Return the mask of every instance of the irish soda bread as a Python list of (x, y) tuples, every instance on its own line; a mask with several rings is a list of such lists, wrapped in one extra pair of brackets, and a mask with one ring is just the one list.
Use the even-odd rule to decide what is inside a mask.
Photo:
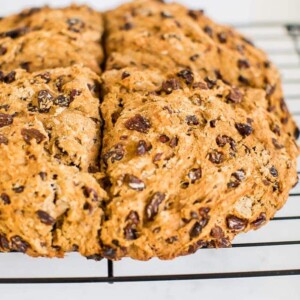
[(169, 4), (153, 0), (138, 0), (102, 14), (84, 6), (72, 6), (64, 9), (34, 8), (0, 20), (0, 153), (2, 161), (0, 168), (0, 250), (24, 252), (32, 256), (63, 257), (66, 252), (76, 251), (89, 258), (98, 260), (104, 257), (116, 260), (126, 256), (144, 261), (154, 257), (170, 259), (180, 255), (190, 254), (203, 247), (230, 247), (232, 239), (239, 233), (258, 228), (267, 223), (286, 202), (290, 190), (297, 182), (296, 160), (298, 155), (297, 139), (299, 132), (284, 102), (279, 72), (262, 51), (254, 47), (251, 42), (231, 28), (215, 24), (200, 11), (191, 11), (177, 4)]

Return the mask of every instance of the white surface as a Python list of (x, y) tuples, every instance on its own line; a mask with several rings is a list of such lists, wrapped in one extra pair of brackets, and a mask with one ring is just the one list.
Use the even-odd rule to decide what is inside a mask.
[(0, 287), (1, 299), (6, 300), (100, 300), (161, 300), (228, 300), (281, 300), (285, 299), (290, 300), (299, 300), (300, 291), (299, 282), (299, 277), (284, 277), (280, 278), (241, 279), (227, 280), (213, 280), (174, 282), (138, 283), (105, 284), (65, 285), (50, 285), (22, 286), (18, 285), (14, 286), (5, 285)]
[[(238, 22), (266, 20), (266, 19), (275, 21), (278, 20), (299, 20), (300, 0), (228, 0), (224, 1), (220, 0), (203, 0), (199, 1), (195, 0), (176, 0), (179, 2), (193, 8), (203, 8), (213, 17), (217, 20), (229, 22)], [(88, 3), (94, 7), (100, 9), (109, 9), (128, 1), (120, 0), (104, 0), (100, 1), (94, 0), (79, 0), (75, 1), (65, 0), (12, 0), (10, 1), (0, 0), (0, 3), (6, 3), (0, 7), (0, 14), (12, 13), (23, 7), (34, 6), (47, 3), (56, 6), (61, 6), (71, 3), (69, 2), (84, 3)]]
[[(98, 284), (22, 285), (0, 285), (0, 300), (30, 300), (41, 299), (45, 300), (118, 299), (149, 299), (154, 300), (199, 299), (246, 300), (251, 299), (260, 300), (279, 300), (283, 299), (300, 300), (300, 276), (283, 277), (186, 281), (178, 282), (171, 282)], [(216, 250), (203, 250), (192, 256), (180, 258), (169, 262), (154, 260), (146, 263), (133, 261), (126, 259), (115, 264), (115, 275), (137, 275), (214, 272), (224, 272), (300, 268), (300, 245), (287, 246), (239, 248)], [(236, 23), (261, 20), (290, 20), (299, 21), (300, 0), (266, 0), (262, 1), (248, 0), (203, 0), (201, 1), (179, 1), (192, 7), (206, 8), (208, 14), (221, 21)], [(104, 276), (106, 269), (106, 261), (98, 262), (88, 261), (75, 254), (69, 255), (65, 260), (33, 259), (20, 254), (0, 254), (0, 277), (87, 276)], [(294, 46), (290, 39), (284, 36), (285, 32), (281, 26), (272, 28), (242, 28), (243, 32), (254, 38), (256, 43), (271, 53), (271, 57), (277, 65), (282, 67), (282, 71), (285, 89), (290, 109), (298, 114), (297, 119), (300, 124), (300, 102), (291, 97), (296, 94), (300, 84), (300, 68), (299, 59), (294, 50)], [(300, 221), (295, 219), (290, 221), (271, 221), (269, 225), (258, 231), (239, 236), (235, 243), (247, 243), (263, 241), (300, 240)], [(18, 0), (8, 2), (0, 0), (0, 15), (16, 12), (21, 8), (49, 3), (54, 6), (65, 5), (71, 1)], [(300, 215), (300, 197), (293, 197), (283, 209), (279, 212), (277, 216), (289, 216)], [(124, 1), (111, 0), (109, 1), (77, 1), (78, 3), (87, 2), (98, 8), (111, 8)], [(270, 41), (267, 37), (278, 37), (277, 41)], [(296, 186), (295, 192), (300, 192), (300, 186)]]

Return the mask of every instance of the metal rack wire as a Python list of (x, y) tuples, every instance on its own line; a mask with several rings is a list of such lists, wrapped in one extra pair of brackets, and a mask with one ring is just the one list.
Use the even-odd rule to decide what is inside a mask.
[[(141, 270), (149, 263), (139, 263), (135, 266), (136, 270), (129, 275), (128, 272), (133, 261), (126, 263), (119, 268), (119, 261), (117, 263), (107, 260), (105, 275), (97, 276), (57, 276), (25, 277), (16, 276), (4, 277), (0, 275), (0, 284), (53, 283), (90, 283), (105, 282), (109, 283), (120, 282), (161, 281), (184, 280), (217, 279), (261, 277), (272, 276), (285, 276), (300, 275), (300, 262), (293, 268), (260, 269), (240, 270), (219, 271), (217, 266), (216, 271), (208, 272), (193, 269), (192, 272), (181, 272), (171, 271), (166, 274), (160, 272), (155, 268), (153, 273), (153, 264), (148, 270), (148, 274)], [(258, 46), (263, 47), (269, 54), (282, 71), (287, 103), (296, 118), (299, 126), (300, 122), (300, 24), (260, 23), (253, 24), (243, 24), (237, 25), (241, 31), (250, 36)], [(300, 237), (299, 235), (294, 238), (278, 240), (270, 240), (269, 235), (265, 234), (258, 238), (256, 237), (249, 240), (243, 238), (234, 243), (232, 250), (242, 251), (242, 249), (257, 249), (263, 251), (267, 248), (272, 248), (275, 253), (279, 247), (296, 247), (295, 251), (300, 253)], [(299, 228), (300, 222), (300, 184), (291, 193), (287, 208), (273, 218), (267, 227), (273, 224), (275, 229), (285, 227), (285, 231), (289, 231), (293, 227)], [(208, 251), (217, 251), (212, 249), (203, 249), (198, 252), (208, 253)], [(193, 259), (198, 260), (197, 255)], [(160, 264), (157, 260), (154, 264)], [(238, 251), (235, 255), (239, 255)]]

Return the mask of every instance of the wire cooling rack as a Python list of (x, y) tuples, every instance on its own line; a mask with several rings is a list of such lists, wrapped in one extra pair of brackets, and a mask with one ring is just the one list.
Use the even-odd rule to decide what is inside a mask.
[[(300, 276), (300, 183), (290, 194), (290, 199), (286, 205), (268, 225), (257, 231), (250, 232), (245, 235), (242, 234), (236, 238), (232, 248), (228, 249), (201, 249), (196, 254), (171, 261), (161, 261), (154, 259), (148, 262), (141, 262), (125, 259), (119, 262), (113, 262), (106, 259), (99, 262), (87, 261), (73, 253), (63, 260), (55, 259), (43, 259), (31, 258), (19, 253), (0, 253), (0, 283), (5, 284), (40, 283), (53, 283), (128, 282), (215, 279), (256, 277), (277, 276)], [(241, 24), (236, 27), (251, 38), (257, 46), (263, 48), (269, 55), (271, 60), (275, 62), (282, 72), (284, 89), (288, 106), (300, 126), (300, 24), (257, 23), (253, 24)]]

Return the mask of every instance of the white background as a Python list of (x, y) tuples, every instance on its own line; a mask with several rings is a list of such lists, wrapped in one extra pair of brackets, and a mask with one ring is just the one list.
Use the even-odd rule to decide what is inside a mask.
[[(100, 284), (33, 285), (0, 285), (0, 300), (33, 300), (38, 299), (46, 300), (117, 299), (141, 299), (162, 300), (175, 299), (193, 300), (200, 299), (245, 300), (249, 299), (262, 300), (279, 300), (283, 299), (300, 300), (300, 276), (290, 277), (214, 280), (171, 282), (137, 283)], [(201, 252), (188, 259), (181, 259), (164, 264), (155, 261), (149, 264), (135, 263), (126, 260), (120, 264), (119, 273), (123, 274), (140, 271), (142, 274), (147, 267), (151, 272), (170, 273), (176, 267), (196, 272), (202, 267), (206, 270), (213, 269), (226, 271), (225, 266), (238, 270), (245, 267), (256, 270), (263, 269), (267, 265), (274, 269), (286, 266), (290, 268), (300, 268), (300, 253), (293, 248), (284, 248), (283, 252), (278, 252), (267, 247), (258, 254), (255, 249), (243, 252), (231, 251), (206, 254)], [(180, 2), (194, 8), (204, 8), (210, 16), (219, 21), (233, 23), (260, 21), (300, 21), (300, 0), (217, 0), (185, 1)], [(39, 260), (2, 254), (0, 258), (0, 275), (26, 274), (30, 276), (38, 271), (41, 275), (58, 274), (85, 275), (89, 272), (100, 275), (106, 271), (105, 263), (93, 263), (77, 257), (70, 257), (64, 262), (59, 261)], [(0, 16), (15, 12), (22, 8), (30, 6), (38, 6), (46, 3), (55, 6), (67, 5), (71, 1), (16, 0), (6, 1), (0, 0)], [(280, 230), (279, 223), (271, 223), (267, 229), (248, 236), (250, 240), (269, 238), (269, 229), (282, 239), (288, 235), (292, 239), (300, 239), (299, 230), (295, 233), (285, 230)], [(112, 8), (125, 1), (114, 0), (106, 1), (96, 1), (77, 1), (77, 3), (87, 3), (99, 9), (105, 9)], [(282, 214), (296, 211), (290, 200), (290, 204)], [(293, 61), (293, 57), (286, 56), (286, 61)], [(242, 265), (238, 261), (242, 259), (248, 261)]]
[[(300, 0), (198, 0), (179, 0), (177, 1), (190, 7), (199, 8), (204, 8), (210, 16), (219, 21), (240, 22), (258, 20), (279, 20), (281, 21), (290, 20), (299, 21), (300, 7)], [(66, 0), (0, 0), (0, 14), (4, 15), (8, 13), (16, 12), (21, 8), (31, 6), (38, 6), (42, 4), (49, 4), (55, 6), (61, 6), (66, 5), (72, 2), (81, 3), (87, 3), (98, 9), (109, 9), (127, 1), (117, 0), (72, 0), (74, 1)]]

